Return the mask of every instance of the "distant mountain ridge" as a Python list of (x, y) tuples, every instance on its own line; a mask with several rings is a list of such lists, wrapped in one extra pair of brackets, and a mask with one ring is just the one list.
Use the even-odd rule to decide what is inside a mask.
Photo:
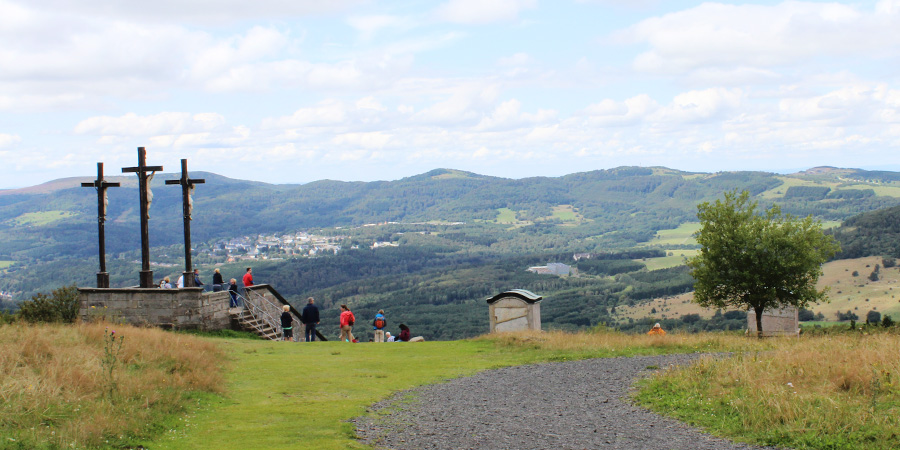
[[(439, 169), (393, 181), (357, 182), (322, 180), (299, 185), (282, 185), (235, 179), (207, 172), (192, 172), (190, 176), (207, 180), (194, 191), (193, 242), (199, 244), (214, 239), (269, 233), (393, 222), (456, 222), (469, 224), (471, 229), (455, 237), (455, 241), (492, 242), (478, 251), (500, 254), (539, 250), (576, 252), (622, 248), (649, 241), (659, 229), (670, 229), (696, 219), (696, 204), (718, 198), (723, 192), (734, 189), (747, 190), (765, 206), (776, 202), (787, 212), (801, 216), (811, 214), (824, 220), (840, 221), (857, 214), (900, 205), (900, 173), (821, 167), (790, 175), (756, 172), (693, 173), (662, 167), (619, 167), (554, 177), (502, 178), (451, 169)], [(79, 184), (95, 177), (74, 177), (0, 193), (0, 260), (21, 267), (63, 259), (90, 261), (96, 260), (96, 194)], [(108, 254), (135, 252), (139, 245), (137, 178), (117, 175), (109, 179), (122, 182), (123, 187), (110, 189), (106, 229)], [(180, 187), (164, 185), (165, 180), (179, 178), (177, 173), (158, 173), (152, 183), (154, 199), (149, 215), (152, 247), (179, 245), (183, 241)]]

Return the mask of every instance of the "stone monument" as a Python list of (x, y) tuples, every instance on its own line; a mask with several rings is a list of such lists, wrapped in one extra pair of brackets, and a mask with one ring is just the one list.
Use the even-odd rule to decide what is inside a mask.
[[(764, 310), (762, 316), (763, 337), (782, 336), (799, 336), (799, 310), (794, 307), (785, 307), (785, 308), (774, 310)], [(756, 321), (756, 313), (751, 309), (747, 313), (748, 327), (748, 334), (755, 337), (757, 332)]]
[(487, 299), (489, 305), (490, 327), (490, 332), (502, 332), (526, 330), (541, 330), (540, 305), (541, 297), (529, 291), (517, 289), (501, 293)]

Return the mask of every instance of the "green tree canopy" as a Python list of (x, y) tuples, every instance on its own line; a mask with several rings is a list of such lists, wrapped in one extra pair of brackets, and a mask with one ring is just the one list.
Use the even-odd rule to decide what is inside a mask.
[(820, 223), (809, 216), (801, 220), (782, 212), (776, 204), (762, 214), (757, 214), (757, 202), (751, 201), (749, 193), (745, 191), (739, 194), (736, 190), (725, 193), (724, 200), (717, 200), (713, 203), (705, 202), (698, 206), (698, 216), (702, 226), (695, 236), (701, 247), (699, 254), (688, 261), (695, 284), (694, 302), (706, 307), (719, 307), (736, 306), (754, 310), (756, 314), (757, 332), (762, 333), (762, 311), (791, 306), (801, 308), (825, 298), (825, 291), (816, 290), (816, 283), (822, 272), (820, 266), (840, 249), (833, 238), (824, 234)]

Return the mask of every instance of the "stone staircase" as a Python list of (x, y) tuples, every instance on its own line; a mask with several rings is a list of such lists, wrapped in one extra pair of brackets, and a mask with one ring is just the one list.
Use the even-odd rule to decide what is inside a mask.
[(281, 339), (281, 334), (279, 330), (273, 328), (271, 324), (259, 318), (255, 317), (251, 310), (247, 309), (233, 308), (230, 312), (233, 317), (244, 331), (251, 332), (266, 340), (277, 340)]
[[(228, 310), (231, 316), (240, 326), (243, 330), (255, 333), (263, 339), (272, 340), (280, 340), (284, 338), (280, 325), (280, 318), (283, 310), (283, 306), (287, 305), (294, 319), (294, 341), (300, 341), (304, 335), (304, 329), (299, 319), (301, 313), (293, 308), (275, 289), (268, 285), (262, 284), (246, 288), (243, 293), (238, 295), (242, 306)], [(328, 341), (317, 329), (316, 334), (320, 341)]]

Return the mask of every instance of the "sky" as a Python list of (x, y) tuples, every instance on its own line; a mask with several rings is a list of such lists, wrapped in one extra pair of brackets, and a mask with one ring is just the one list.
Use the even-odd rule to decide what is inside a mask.
[(137, 165), (137, 147), (146, 147), (149, 165), (163, 165), (168, 173), (180, 170), (180, 159), (188, 158), (189, 169), (272, 183), (303, 183), (324, 179), (355, 181), (394, 180), (444, 167), (509, 178), (552, 176), (628, 165), (661, 166), (696, 172), (751, 170), (786, 173), (823, 165), (900, 171), (900, 0), (834, 1), (514, 0), (377, 1), (347, 0), (156, 0), (151, 2), (95, 0), (0, 0), (0, 188), (25, 187), (64, 177), (96, 175), (96, 162), (104, 162), (106, 175), (121, 175), (121, 168)]

